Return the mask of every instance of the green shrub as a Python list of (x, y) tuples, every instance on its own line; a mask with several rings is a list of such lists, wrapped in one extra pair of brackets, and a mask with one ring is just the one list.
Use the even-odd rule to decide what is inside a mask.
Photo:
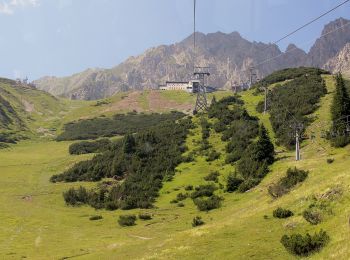
[(323, 218), (321, 210), (320, 210), (316, 208), (312, 207), (303, 211), (303, 215), (304, 219), (313, 225), (316, 225), (322, 222)]
[(194, 227), (200, 226), (204, 224), (205, 224), (205, 223), (200, 216), (197, 216), (193, 218), (192, 225)]
[(218, 182), (218, 178), (220, 175), (221, 174), (217, 171), (212, 171), (214, 172), (210, 172), (206, 177), (205, 175), (204, 180), (209, 181), (211, 181)]
[(219, 208), (221, 205), (221, 201), (224, 199), (220, 197), (215, 195), (213, 195), (207, 198), (197, 198), (193, 200), (195, 205), (197, 206), (198, 210), (203, 211), (209, 211), (213, 209)]
[(293, 187), (297, 184), (304, 181), (307, 177), (308, 175), (308, 171), (300, 170), (295, 167), (294, 169), (289, 168), (287, 171), (287, 173), (286, 177), (282, 178), (280, 181), (281, 185), (288, 189), (292, 188)]
[(118, 201), (107, 201), (106, 203), (105, 201), (105, 206), (106, 210), (111, 210), (111, 211), (115, 210), (119, 208), (119, 204)]
[(219, 159), (221, 154), (220, 153), (213, 150), (214, 151), (211, 151), (206, 159), (206, 161), (211, 162), (209, 161), (213, 161)]
[(297, 68), (288, 68), (276, 71), (267, 76), (253, 86), (255, 88), (263, 87), (265, 83), (266, 84), (270, 85), (271, 84), (300, 77), (307, 74), (319, 75), (324, 74), (330, 74), (329, 72), (318, 68), (308, 67), (299, 67)]
[(300, 170), (295, 167), (294, 169), (290, 168), (287, 171), (286, 176), (280, 179), (277, 184), (270, 185), (268, 189), (268, 191), (271, 196), (276, 198), (281, 196), (289, 192), (293, 187), (299, 183), (303, 182), (307, 177), (309, 172), (308, 171)]
[(5, 149), (11, 147), (7, 144), (5, 143), (1, 143), (0, 141), (0, 149)]
[(208, 140), (204, 139), (201, 144), (199, 149), (201, 150), (199, 151), (205, 151), (211, 148), (212, 147), (209, 143)]
[(247, 191), (251, 189), (259, 184), (261, 180), (259, 179), (246, 179), (248, 180), (244, 180), (240, 185), (239, 184), (238, 191), (242, 193)]
[(217, 188), (213, 184), (210, 184), (206, 185), (201, 185), (196, 187), (194, 192), (192, 192), (191, 197), (193, 199), (200, 197), (207, 196), (207, 197), (212, 196), (214, 192)]
[(293, 212), (287, 209), (285, 209), (278, 207), (280, 208), (275, 209), (273, 212), (273, 217), (278, 218), (286, 218), (290, 217), (294, 215)]
[(144, 220), (151, 220), (152, 219), (152, 215), (148, 213), (139, 213), (139, 216), (138, 214), (139, 219)]
[(334, 158), (327, 158), (327, 162), (328, 164), (332, 164), (334, 162)]
[(135, 225), (136, 220), (136, 216), (134, 215), (120, 215), (118, 221), (119, 225), (122, 226), (131, 226)]
[(333, 147), (338, 148), (342, 148), (349, 144), (350, 140), (350, 137), (345, 135), (340, 135), (342, 136), (338, 136), (331, 138), (331, 143)]
[(238, 153), (240, 152), (236, 150), (232, 152), (227, 154), (226, 156), (225, 163), (228, 164), (232, 164), (232, 165), (237, 161), (240, 159), (242, 154), (240, 153)]
[(185, 185), (185, 190), (188, 191), (194, 190), (193, 189), (193, 185), (187, 185), (186, 187)]
[(74, 143), (69, 146), (69, 153), (78, 155), (81, 154), (95, 153), (102, 152), (111, 148), (111, 141), (108, 139), (101, 139), (99, 140), (94, 141), (88, 142), (90, 141), (85, 141)]
[(202, 139), (204, 140), (208, 139), (210, 135), (210, 131), (211, 125), (206, 119), (202, 118), (201, 117), (201, 122), (200, 122), (202, 129)]
[(235, 175), (231, 174), (228, 176), (227, 183), (227, 188), (226, 188), (228, 192), (232, 192), (236, 191), (241, 184), (242, 184), (243, 180), (241, 178), (237, 178)]
[(118, 114), (110, 118), (108, 117), (99, 117), (71, 122), (65, 125), (63, 133), (57, 137), (57, 141), (78, 140), (95, 139), (101, 137), (109, 137), (119, 135), (124, 135), (128, 133), (134, 133), (151, 128), (155, 125), (169, 121), (167, 120), (174, 121), (186, 116), (180, 112), (170, 112), (172, 113), (156, 114), (157, 113), (149, 114), (140, 114), (134, 113), (122, 114)]
[[(168, 121), (146, 130), (132, 135), (128, 135), (114, 143), (112, 148), (100, 154), (96, 155), (90, 160), (79, 162), (63, 173), (51, 177), (51, 182), (99, 181), (104, 178), (116, 178), (123, 181), (114, 187), (113, 196), (110, 196), (109, 190), (105, 192), (105, 197), (94, 196), (93, 203), (87, 203), (99, 208), (109, 205), (118, 205), (121, 209), (142, 208), (150, 208), (165, 180), (171, 180), (175, 173), (176, 166), (182, 162), (182, 155), (187, 134), (193, 125), (190, 119), (186, 118), (175, 121)], [(67, 196), (68, 204), (69, 200)]]
[[(278, 144), (283, 145), (288, 148), (293, 148), (295, 144), (295, 138), (290, 134), (290, 130), (287, 126), (294, 124), (296, 120), (304, 124), (304, 129), (309, 125), (312, 119), (308, 115), (312, 114), (318, 107), (319, 101), (327, 92), (324, 80), (319, 74), (318, 72), (302, 74), (301, 75), (286, 83), (282, 86), (273, 88), (268, 95), (269, 102), (268, 103), (268, 112), (269, 110), (271, 124), (275, 134)], [(261, 103), (259, 105), (261, 108)]]
[(185, 205), (185, 204), (181, 202), (176, 205), (179, 207), (184, 207)]
[(72, 188), (74, 187), (71, 188), (67, 191), (63, 193), (63, 196), (65, 201), (67, 205), (76, 206), (77, 206), (88, 203), (90, 197), (88, 192), (85, 187), (80, 186), (78, 189)]
[(213, 127), (215, 131), (215, 132), (219, 133), (224, 132), (227, 128), (227, 126), (221, 121), (216, 122), (213, 126)]
[(274, 159), (274, 147), (272, 143), (264, 126), (260, 125), (258, 137), (257, 141), (249, 145), (238, 162), (236, 167), (237, 173), (243, 177), (244, 181), (245, 182), (241, 183), (238, 189), (240, 192), (244, 192), (250, 189), (259, 184), (261, 180), (265, 177), (268, 172), (268, 166), (273, 163)]
[(281, 238), (281, 242), (283, 245), (289, 252), (298, 256), (307, 256), (311, 255), (311, 254), (319, 251), (329, 242), (330, 238), (326, 232), (322, 230), (318, 233), (316, 233), (313, 235), (307, 234), (303, 236), (304, 235), (298, 234), (292, 234), (291, 236), (285, 235)]
[(186, 156), (181, 157), (183, 158), (182, 161), (186, 163), (192, 162), (196, 160), (195, 159), (194, 154), (190, 154)]
[(95, 215), (93, 216), (92, 216), (88, 219), (92, 221), (103, 219), (104, 218), (100, 215)]
[(178, 193), (176, 199), (177, 201), (181, 201), (186, 199), (188, 196), (188, 194)]

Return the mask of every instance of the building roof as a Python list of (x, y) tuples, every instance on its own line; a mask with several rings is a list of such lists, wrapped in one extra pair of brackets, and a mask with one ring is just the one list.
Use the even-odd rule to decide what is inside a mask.
[(183, 84), (187, 84), (190, 82), (186, 81), (166, 81), (166, 84), (171, 83), (178, 83), (181, 84), (179, 83)]

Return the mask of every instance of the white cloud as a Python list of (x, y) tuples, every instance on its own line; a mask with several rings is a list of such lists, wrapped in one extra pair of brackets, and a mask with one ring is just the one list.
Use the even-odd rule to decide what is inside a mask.
[(16, 10), (20, 8), (35, 7), (39, 6), (39, 0), (1, 0), (3, 1), (0, 0), (0, 14), (13, 15)]

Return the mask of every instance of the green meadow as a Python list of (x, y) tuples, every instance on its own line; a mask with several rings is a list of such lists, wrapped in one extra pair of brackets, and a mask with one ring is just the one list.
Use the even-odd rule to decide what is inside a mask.
[[(225, 142), (221, 141), (221, 136), (212, 130), (208, 141), (221, 155), (219, 159), (208, 163), (205, 156), (197, 156), (193, 162), (180, 164), (172, 181), (165, 182), (153, 209), (115, 210), (117, 211), (97, 210), (87, 206), (73, 207), (65, 205), (62, 194), (67, 188), (80, 186), (93, 187), (95, 183), (49, 183), (50, 176), (62, 172), (76, 162), (89, 159), (92, 155), (69, 155), (68, 148), (72, 142), (55, 142), (52, 137), (42, 138), (36, 135), (0, 151), (0, 258), (5, 259), (65, 259), (69, 258), (84, 259), (283, 259), (297, 259), (287, 252), (280, 242), (281, 237), (286, 234), (314, 232), (323, 229), (330, 235), (330, 243), (319, 252), (311, 255), (309, 259), (350, 259), (349, 227), (350, 209), (350, 146), (336, 149), (331, 147), (328, 142), (320, 137), (320, 126), (326, 127), (326, 122), (330, 120), (330, 105), (335, 87), (333, 77), (324, 75), (327, 85), (328, 93), (322, 98), (318, 109), (314, 114), (315, 120), (306, 131), (315, 133), (315, 138), (304, 141), (301, 148), (302, 160), (297, 163), (294, 159), (294, 152), (276, 146), (277, 160), (270, 168), (270, 172), (259, 185), (245, 193), (227, 193), (220, 189), (216, 193), (223, 197), (222, 207), (208, 212), (199, 212), (190, 198), (183, 200), (184, 208), (170, 202), (181, 192), (186, 193), (185, 186), (190, 185), (196, 186), (207, 182), (203, 178), (212, 171), (220, 171), (219, 184), (226, 185), (227, 176), (235, 170), (234, 166), (225, 164)], [(62, 109), (54, 110), (49, 118), (39, 114), (29, 123), (32, 130), (42, 126), (58, 129), (52, 134), (57, 134), (64, 123), (81, 118), (112, 114), (117, 111), (108, 109), (123, 101), (123, 93), (110, 98), (105, 104), (96, 106), (96, 101), (70, 101), (66, 100), (50, 101), (54, 107), (58, 101)], [(307, 179), (281, 198), (273, 199), (268, 192), (268, 186), (278, 181), (291, 166), (310, 171)], [(315, 198), (323, 197), (334, 191), (340, 191), (338, 197), (330, 202), (331, 210), (322, 223), (312, 226), (302, 217), (302, 213)], [(254, 95), (252, 90), (240, 93), (249, 113), (258, 117), (268, 130), (272, 139), (274, 137), (268, 114), (263, 115), (257, 112), (255, 106), (263, 99), (263, 95)], [(153, 218), (146, 221), (138, 219), (135, 226), (127, 227), (120, 227), (117, 222), (119, 214), (138, 214), (142, 212), (150, 213)], [(188, 103), (192, 105), (196, 98), (186, 93), (173, 91), (159, 93), (161, 97), (180, 104)], [(187, 137), (186, 144), (190, 152), (197, 148), (201, 139), (201, 129), (198, 116), (192, 119), (196, 126)], [(295, 214), (287, 219), (274, 219), (271, 212), (278, 207), (291, 209)], [(150, 107), (148, 91), (137, 97), (137, 102), (144, 111)], [(201, 216), (205, 223), (203, 226), (193, 228), (191, 224), (194, 216)], [(214, 95), (219, 99), (232, 93), (221, 91)], [(103, 219), (94, 221), (88, 219), (94, 215), (101, 215)], [(329, 158), (335, 159), (332, 164), (326, 163)], [(210, 93), (209, 100), (214, 96)]]

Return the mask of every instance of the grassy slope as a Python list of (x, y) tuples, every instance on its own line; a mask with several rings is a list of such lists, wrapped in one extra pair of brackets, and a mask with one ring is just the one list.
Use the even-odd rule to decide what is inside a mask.
[[(2, 95), (15, 109), (18, 115), (25, 124), (27, 131), (21, 133), (34, 137), (39, 128), (47, 128), (46, 133), (49, 133), (48, 128), (53, 128), (57, 126), (60, 120), (61, 113), (64, 109), (63, 104), (57, 99), (43, 91), (32, 89), (25, 87), (17, 86), (12, 83), (4, 82), (0, 82), (0, 91)], [(15, 124), (10, 126), (11, 130), (18, 131), (19, 127)], [(44, 134), (43, 132), (38, 135)]]
[[(122, 228), (117, 225), (117, 216), (121, 214), (137, 213), (141, 210), (107, 212), (109, 211), (96, 211), (90, 207), (72, 208), (65, 206), (61, 194), (67, 187), (80, 184), (51, 184), (47, 181), (51, 175), (61, 171), (75, 161), (84, 159), (89, 156), (69, 156), (67, 150), (69, 142), (57, 143), (50, 141), (33, 142), (29, 141), (23, 142), (9, 150), (0, 151), (0, 189), (2, 194), (0, 198), (3, 220), (0, 224), (0, 256), (17, 259), (23, 256), (36, 259), (59, 258), (79, 255), (81, 259), (141, 258), (146, 259), (199, 259), (208, 258), (231, 259), (293, 259), (278, 242), (284, 233), (314, 231), (323, 228), (331, 235), (331, 243), (318, 254), (312, 255), (313, 259), (349, 259), (350, 254), (348, 218), (350, 214), (349, 193), (350, 176), (348, 172), (350, 146), (343, 149), (332, 149), (318, 137), (313, 142), (308, 141), (303, 145), (302, 152), (303, 160), (296, 163), (291, 152), (279, 154), (280, 159), (272, 167), (271, 172), (256, 189), (244, 194), (221, 194), (225, 198), (222, 208), (208, 213), (198, 212), (190, 198), (184, 201), (185, 207), (181, 208), (169, 203), (180, 192), (184, 192), (184, 185), (204, 183), (203, 177), (213, 170), (220, 170), (220, 182), (225, 183), (226, 176), (235, 169), (231, 166), (223, 166), (223, 158), (210, 164), (202, 157), (196, 158), (196, 163), (184, 163), (179, 166), (174, 181), (166, 183), (156, 204), (157, 208), (148, 211), (154, 214), (154, 219), (146, 222), (138, 220), (136, 227)], [(345, 194), (333, 207), (334, 215), (318, 226), (311, 226), (299, 214), (309, 205), (308, 196), (321, 193), (338, 184), (343, 187)], [(267, 193), (268, 185), (283, 176), (287, 168), (295, 166), (311, 171), (309, 178), (289, 194), (275, 201), (271, 199)], [(318, 118), (314, 124), (317, 128), (318, 122), (329, 118), (329, 106), (334, 86), (331, 78), (327, 76), (327, 83), (330, 93), (323, 98), (317, 112)], [(272, 217), (272, 210), (279, 206), (288, 207), (296, 213), (294, 217), (286, 220), (277, 220)], [(255, 105), (262, 97), (247, 92), (242, 94), (250, 113), (262, 116), (254, 112)], [(190, 149), (196, 149), (192, 140), (200, 140), (200, 128), (193, 129), (193, 135), (189, 136), (187, 142)], [(212, 134), (209, 141), (221, 152), (225, 148), (217, 134)], [(191, 228), (192, 217), (201, 215), (207, 224), (198, 228)], [(77, 104), (77, 110), (65, 116), (69, 118), (84, 116), (83, 105)], [(93, 222), (88, 220), (88, 216), (98, 214), (104, 216), (103, 220)], [(268, 114), (261, 118), (270, 130)], [(330, 156), (336, 160), (332, 165), (327, 165), (326, 160)], [(289, 229), (284, 226), (289, 223), (294, 223), (297, 227)], [(100, 107), (90, 108), (97, 113)]]

